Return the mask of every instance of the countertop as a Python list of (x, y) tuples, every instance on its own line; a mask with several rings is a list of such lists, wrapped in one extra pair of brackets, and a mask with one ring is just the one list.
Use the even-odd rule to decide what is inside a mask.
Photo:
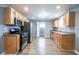
[(12, 36), (19, 35), (21, 34), (15, 34), (5, 33), (2, 35), (7, 35)]
[(75, 35), (75, 33), (68, 32), (58, 31), (52, 31), (52, 33), (58, 33), (64, 35)]

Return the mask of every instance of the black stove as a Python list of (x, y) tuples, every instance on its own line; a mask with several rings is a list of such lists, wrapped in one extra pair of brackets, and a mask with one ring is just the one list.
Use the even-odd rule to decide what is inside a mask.
[(20, 42), (20, 50), (22, 50), (26, 45), (27, 47), (28, 37), (28, 32), (26, 32), (22, 33), (24, 32), (20, 33), (20, 39), (21, 37)]

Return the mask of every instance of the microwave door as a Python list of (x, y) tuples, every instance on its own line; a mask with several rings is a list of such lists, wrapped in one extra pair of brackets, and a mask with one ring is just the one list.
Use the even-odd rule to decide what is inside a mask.
[(19, 19), (15, 18), (15, 26), (21, 26), (22, 24), (22, 23)]

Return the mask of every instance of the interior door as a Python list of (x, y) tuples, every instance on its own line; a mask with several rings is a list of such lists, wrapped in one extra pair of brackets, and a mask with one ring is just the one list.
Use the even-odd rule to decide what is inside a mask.
[(40, 22), (39, 26), (40, 24), (39, 29), (39, 36), (41, 37), (45, 37), (45, 29), (46, 31), (45, 26), (45, 22)]

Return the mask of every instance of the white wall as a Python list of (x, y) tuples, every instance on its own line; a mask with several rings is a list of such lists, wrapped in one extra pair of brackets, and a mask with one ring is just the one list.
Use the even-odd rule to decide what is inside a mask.
[(46, 37), (50, 37), (50, 31), (52, 28), (52, 22), (50, 21), (51, 22), (46, 22)]
[(75, 11), (76, 12), (75, 16), (76, 14), (75, 19), (75, 50), (79, 52), (79, 5), (71, 9), (71, 11)]
[(79, 12), (76, 13), (76, 16), (75, 20), (76, 18), (75, 25), (76, 25), (75, 28), (75, 35), (76, 33), (75, 37), (76, 35), (75, 40), (75, 48), (79, 53)]
[(63, 16), (59, 18), (59, 28), (60, 28), (64, 27), (63, 20)]
[(37, 37), (37, 22), (31, 22), (31, 33), (32, 37)]
[(64, 22), (63, 16), (59, 18), (59, 24), (58, 31), (66, 32), (70, 32), (74, 33), (75, 32), (75, 28), (73, 27), (65, 27)]
[[(50, 36), (50, 30), (52, 29), (52, 25), (51, 21), (46, 22), (48, 21), (46, 21), (42, 21), (45, 22), (46, 26), (45, 24), (45, 32), (46, 30), (45, 36), (48, 37)], [(36, 22), (32, 22), (32, 30), (31, 28), (32, 32), (32, 36), (40, 36), (36, 34), (38, 33), (39, 35), (39, 32), (36, 32), (40, 29), (37, 30), (36, 28), (40, 27), (37, 25), (40, 25), (36, 23), (40, 23), (38, 21)]]
[[(4, 25), (4, 21), (3, 23), (4, 17), (4, 8), (2, 7), (0, 7), (0, 52), (1, 54), (4, 50), (4, 44), (3, 33), (9, 32), (8, 31), (8, 27)], [(1, 6), (2, 6), (2, 5), (1, 4)]]

